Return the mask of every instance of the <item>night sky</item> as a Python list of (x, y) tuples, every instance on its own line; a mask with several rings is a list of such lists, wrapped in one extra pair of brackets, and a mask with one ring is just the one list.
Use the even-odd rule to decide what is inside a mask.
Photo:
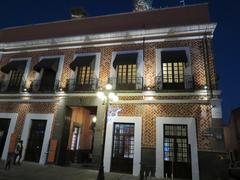
[[(186, 4), (192, 4), (205, 2), (209, 2), (210, 6), (210, 12), (212, 21), (218, 23), (214, 38), (214, 44), (215, 60), (217, 64), (217, 70), (220, 80), (220, 88), (222, 92), (223, 101), (222, 102), (223, 107), (224, 123), (228, 122), (231, 110), (237, 107), (240, 107), (240, 59), (238, 54), (240, 51), (240, 25), (239, 14), (240, 0), (230, 0), (232, 1), (224, 0), (185, 0)], [(2, 0), (0, 6), (0, 28), (19, 26), (20, 25), (32, 24), (69, 19), (70, 17), (69, 10), (74, 7), (84, 7), (87, 11), (89, 16), (94, 16), (124, 12), (128, 12), (132, 10), (132, 0)], [(154, 8), (177, 6), (180, 0), (154, 0)]]

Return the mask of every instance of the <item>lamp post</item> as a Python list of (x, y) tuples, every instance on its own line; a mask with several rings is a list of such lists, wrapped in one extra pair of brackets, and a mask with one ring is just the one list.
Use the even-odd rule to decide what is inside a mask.
[(110, 102), (114, 102), (118, 101), (118, 96), (112, 92), (111, 93), (112, 87), (112, 85), (111, 84), (107, 84), (104, 90), (97, 93), (98, 98), (100, 98), (106, 106), (105, 111), (104, 123), (103, 132), (103, 142), (102, 146), (101, 159), (98, 173), (97, 180), (104, 180), (104, 156), (105, 146), (106, 134), (107, 122), (108, 112), (109, 104)]

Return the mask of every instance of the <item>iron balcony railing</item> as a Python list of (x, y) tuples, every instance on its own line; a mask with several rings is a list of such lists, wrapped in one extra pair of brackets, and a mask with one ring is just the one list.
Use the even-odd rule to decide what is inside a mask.
[(29, 91), (32, 92), (50, 92), (59, 91), (60, 89), (60, 82), (61, 81), (57, 80), (53, 83), (50, 83), (44, 82), (41, 80), (34, 80), (31, 82), (30, 89)]
[(75, 79), (68, 79), (67, 82), (66, 90), (69, 92), (82, 91), (96, 91), (98, 87), (98, 78), (90, 78), (89, 80), (84, 82), (78, 81)]
[(186, 75), (185, 74), (184, 79), (182, 83), (178, 82), (174, 82), (174, 79), (173, 82), (169, 83), (165, 83), (162, 76), (156, 76), (155, 81), (155, 89), (156, 91), (169, 90), (192, 90), (194, 87), (194, 80), (192, 75)]
[(0, 84), (0, 91), (3, 93), (10, 93), (23, 92), (25, 88), (26, 82), (24, 79), (19, 82), (12, 82), (9, 80), (1, 81)]
[(114, 90), (143, 90), (143, 77), (130, 78), (124, 79), (120, 79), (115, 77), (111, 77), (108, 79), (108, 83), (112, 84)]

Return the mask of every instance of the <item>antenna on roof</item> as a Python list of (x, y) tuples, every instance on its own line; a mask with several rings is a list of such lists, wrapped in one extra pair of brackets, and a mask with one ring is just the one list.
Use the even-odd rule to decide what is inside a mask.
[(185, 0), (180, 0), (180, 4), (181, 6), (185, 6), (186, 5)]

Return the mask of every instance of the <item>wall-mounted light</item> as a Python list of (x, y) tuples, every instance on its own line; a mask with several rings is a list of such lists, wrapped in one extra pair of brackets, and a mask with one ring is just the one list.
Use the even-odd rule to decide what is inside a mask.
[(92, 122), (95, 123), (96, 123), (97, 119), (95, 115), (92, 119)]

